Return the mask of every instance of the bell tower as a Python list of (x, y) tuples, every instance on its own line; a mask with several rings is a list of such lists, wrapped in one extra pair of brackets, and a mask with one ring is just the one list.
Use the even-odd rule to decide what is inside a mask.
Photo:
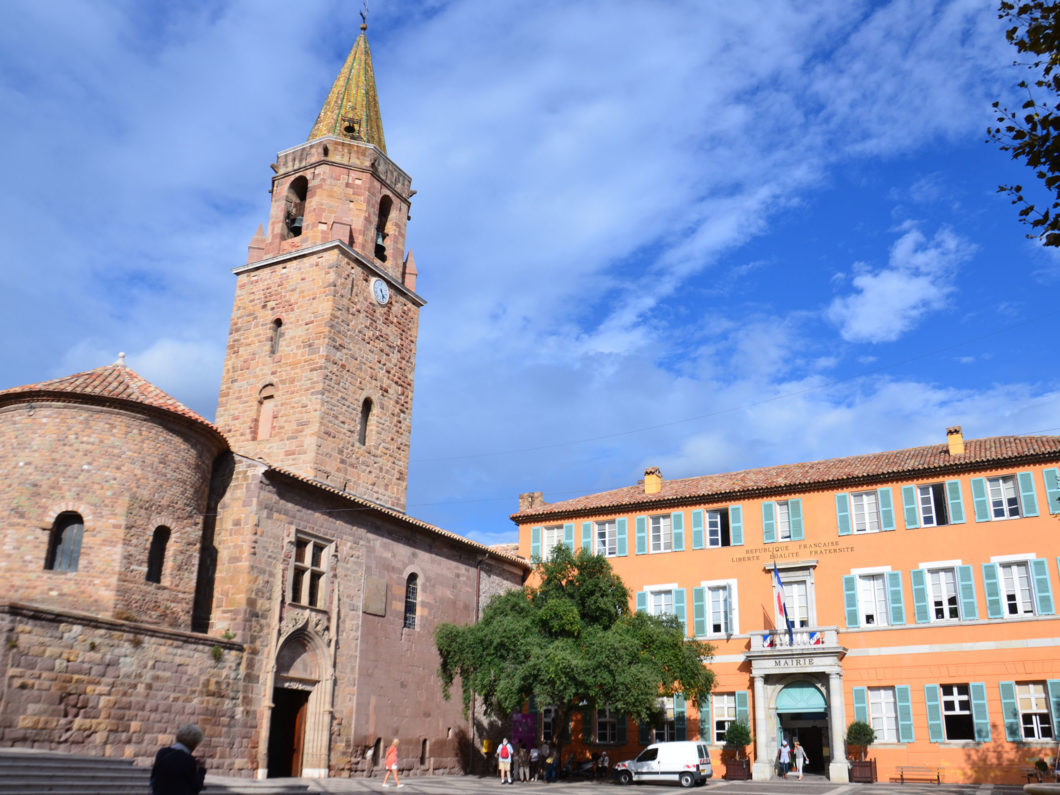
[(415, 293), (416, 269), (411, 252), (405, 257), (405, 234), (412, 192), (410, 177), (387, 156), (370, 53), (363, 25), (306, 142), (279, 153), (273, 166), (272, 199), (267, 229), (259, 228), (250, 244), (247, 264), (235, 269), (237, 282), (216, 421), (237, 452), (400, 511), (405, 509), (418, 312), (424, 301)]

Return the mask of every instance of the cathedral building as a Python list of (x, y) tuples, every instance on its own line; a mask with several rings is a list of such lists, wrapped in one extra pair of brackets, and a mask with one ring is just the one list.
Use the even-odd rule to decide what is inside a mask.
[(442, 700), (433, 631), (440, 622), (471, 623), (490, 596), (523, 583), (527, 562), (413, 518), (405, 511), (418, 318), (424, 300), (416, 291), (417, 266), (404, 247), (412, 180), (387, 154), (364, 25), (306, 141), (279, 153), (273, 166), (271, 214), (251, 241), (247, 262), (235, 269), (236, 291), (215, 423), (194, 413), (119, 362), (83, 373), (0, 392), (0, 440), (5, 476), (0, 482), (0, 743), (128, 758), (147, 764), (182, 722), (198, 722), (207, 732), (202, 754), (214, 772), (257, 777), (350, 775), (378, 763), (392, 736), (402, 739), (400, 768), (417, 772), (461, 770), (479, 727), (462, 718), (460, 702)]
[[(653, 739), (699, 739), (709, 747), (716, 774), (741, 770), (724, 746), (728, 725), (743, 721), (754, 736), (746, 775), (769, 780), (780, 743), (798, 739), (809, 755), (810, 771), (837, 781), (862, 778), (1025, 783), (1036, 759), (1054, 757), (1060, 735), (1060, 624), (1054, 595), (1060, 587), (1060, 436), (1010, 436), (966, 440), (956, 425), (938, 445), (672, 480), (653, 467), (638, 484), (549, 504), (539, 491), (522, 495), (517, 514), (520, 554), (546, 558), (558, 544), (604, 554), (632, 593), (630, 609), (677, 616), (688, 636), (712, 643), (715, 688), (695, 709), (679, 695), (665, 701), (658, 725), (637, 725), (605, 709), (587, 710), (576, 719), (573, 738), (584, 752), (608, 750), (612, 760), (630, 758)], [(868, 723), (875, 732), (870, 770), (861, 765), (862, 750), (844, 742), (853, 721)], [(545, 709), (541, 729), (552, 732)]]

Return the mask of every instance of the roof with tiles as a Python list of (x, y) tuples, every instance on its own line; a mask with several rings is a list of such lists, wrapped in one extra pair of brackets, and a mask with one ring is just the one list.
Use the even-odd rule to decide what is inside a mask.
[(784, 465), (690, 478), (664, 481), (658, 494), (646, 494), (643, 484), (635, 485), (558, 502), (541, 504), (512, 514), (510, 518), (517, 522), (630, 508), (671, 503), (714, 502), (734, 496), (764, 496), (813, 490), (822, 487), (923, 476), (935, 473), (986, 469), (1022, 460), (1060, 460), (1060, 436), (1002, 436), (964, 441), (966, 452), (951, 456), (947, 444), (942, 444), (810, 462)]
[(124, 364), (124, 354), (116, 363), (91, 370), (40, 383), (16, 387), (0, 391), (0, 403), (13, 399), (26, 400), (32, 398), (58, 398), (80, 396), (106, 402), (134, 403), (177, 414), (206, 426), (223, 438), (219, 430), (210, 422), (149, 382)]
[(329, 135), (365, 141), (376, 146), (385, 154), (386, 148), (370, 51), (364, 31), (366, 26), (362, 24), (361, 31), (334, 83), (307, 140), (312, 140)]

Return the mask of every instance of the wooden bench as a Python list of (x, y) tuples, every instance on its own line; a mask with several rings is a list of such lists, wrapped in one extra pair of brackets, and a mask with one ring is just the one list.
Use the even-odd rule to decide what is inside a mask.
[(1030, 766), (1022, 766), (1020, 769), (1020, 774), (1026, 776), (1028, 784), (1035, 781), (1042, 782), (1041, 772), (1036, 767)]
[(940, 768), (925, 766), (914, 766), (907, 765), (903, 766), (898, 766), (900, 784), (904, 784), (907, 778), (911, 780), (929, 781), (934, 780), (936, 784), (941, 784), (941, 773)]

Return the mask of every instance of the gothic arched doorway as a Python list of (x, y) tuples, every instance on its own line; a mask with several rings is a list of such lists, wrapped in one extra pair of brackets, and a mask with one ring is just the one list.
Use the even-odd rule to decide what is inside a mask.
[(270, 778), (326, 775), (328, 726), (326, 704), (329, 700), (324, 692), (330, 679), (324, 672), (326, 656), (323, 642), (311, 632), (299, 631), (286, 638), (277, 655), (269, 729), (267, 774)]

